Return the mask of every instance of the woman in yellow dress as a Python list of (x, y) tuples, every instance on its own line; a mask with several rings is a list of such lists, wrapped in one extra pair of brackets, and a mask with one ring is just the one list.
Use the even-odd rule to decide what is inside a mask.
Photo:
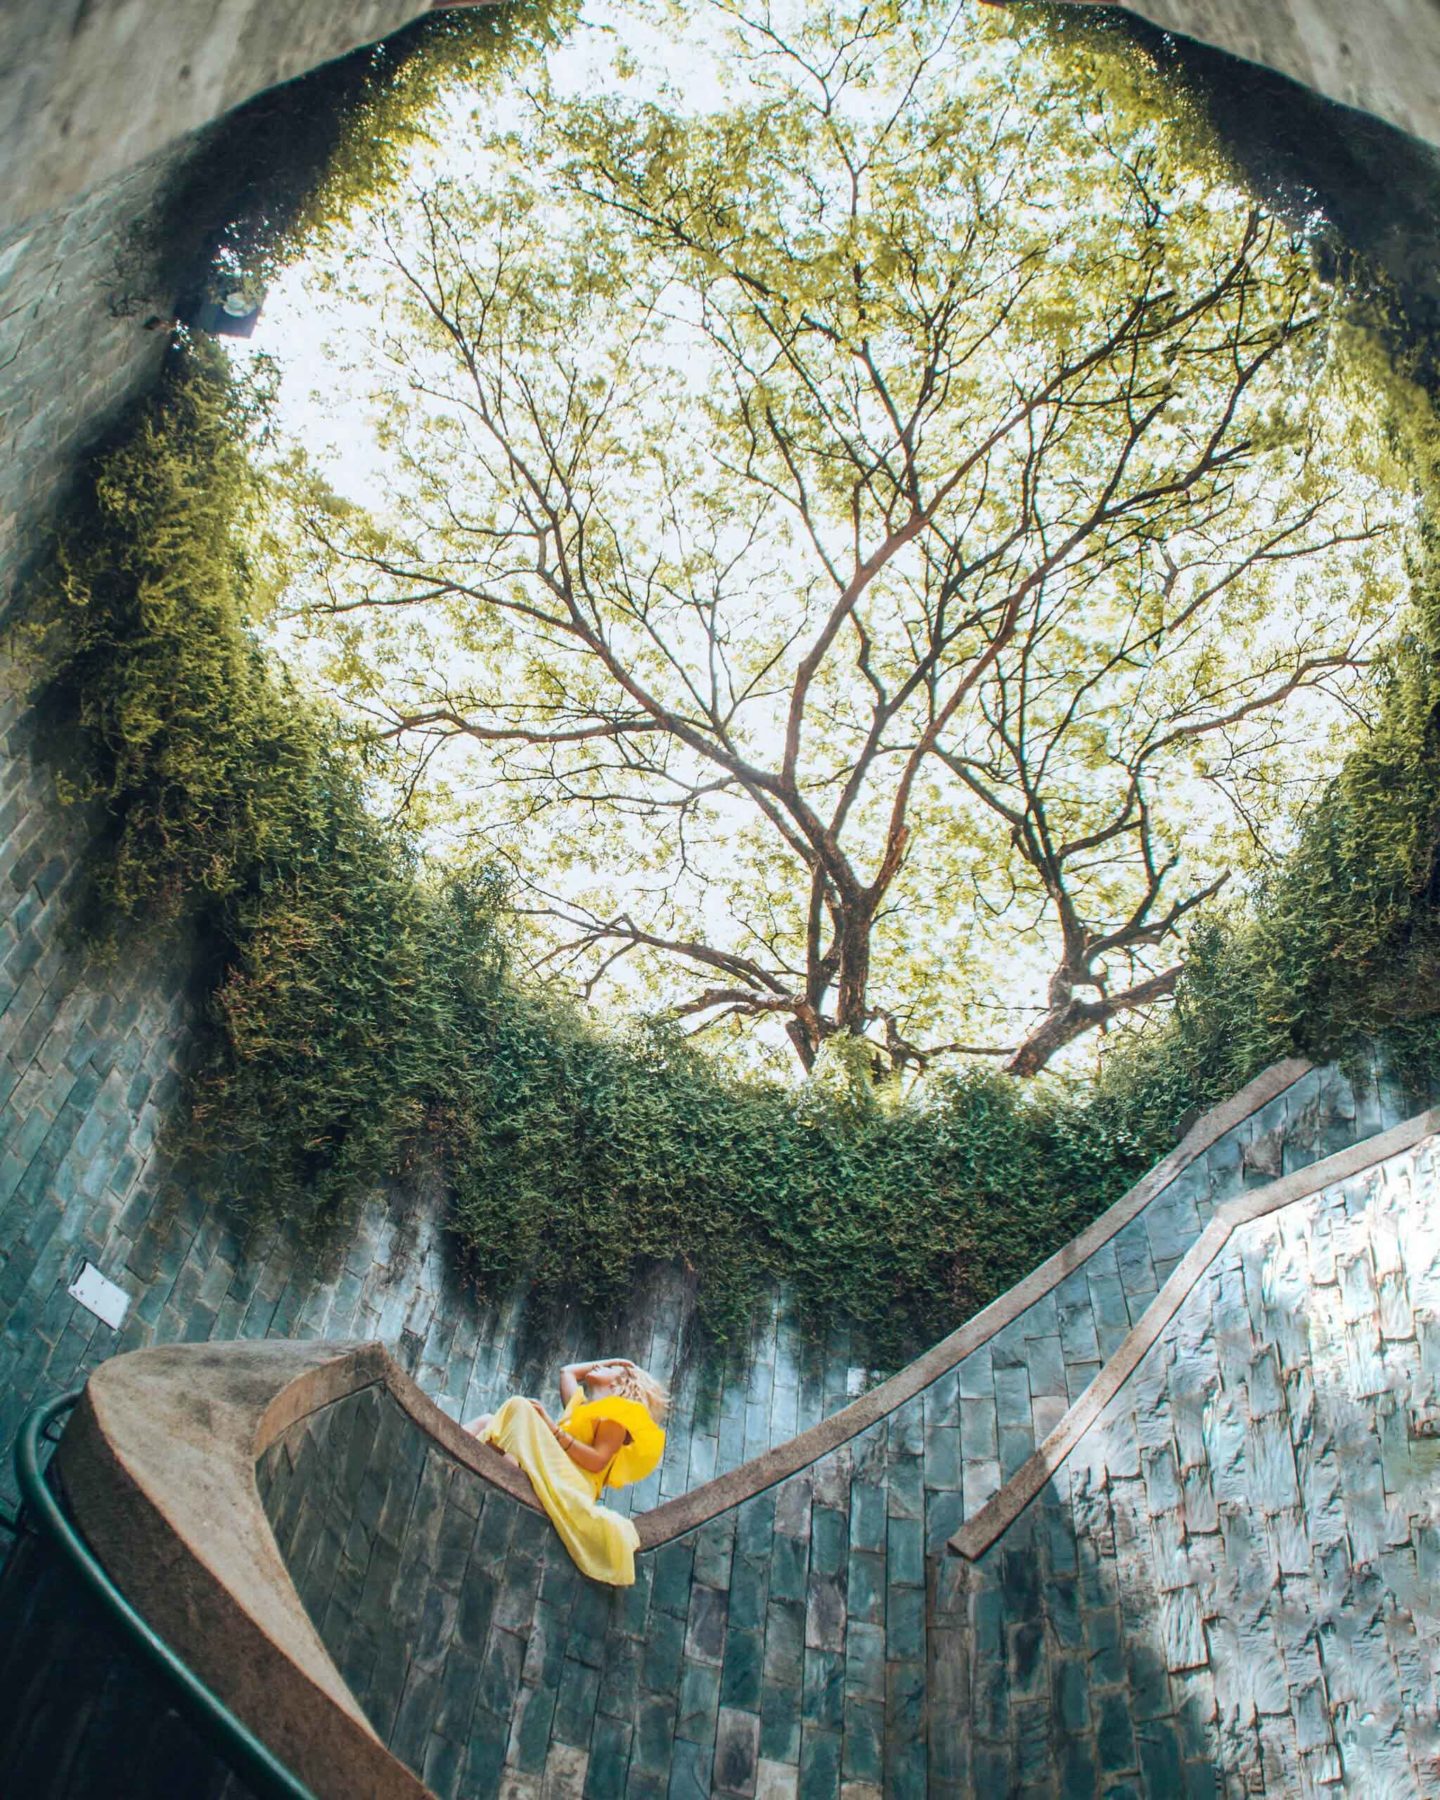
[(608, 1359), (564, 1366), (559, 1375), (562, 1416), (552, 1421), (541, 1402), (522, 1396), (510, 1396), (494, 1414), (484, 1414), (464, 1427), (523, 1470), (575, 1563), (588, 1577), (615, 1586), (632, 1586), (638, 1535), (631, 1521), (599, 1504), (601, 1492), (643, 1480), (659, 1463), (666, 1439), (661, 1425), (670, 1404), (665, 1386), (628, 1359)]

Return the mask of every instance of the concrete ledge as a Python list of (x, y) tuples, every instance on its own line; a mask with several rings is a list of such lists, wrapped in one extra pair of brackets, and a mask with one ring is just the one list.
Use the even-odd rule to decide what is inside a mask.
[(254, 1480), (256, 1451), (295, 1418), (383, 1378), (387, 1360), (379, 1346), (250, 1342), (220, 1346), (188, 1345), (148, 1349), (108, 1361), (92, 1376), (62, 1440), (55, 1462), (81, 1530), (128, 1599), (245, 1723), (323, 1800), (425, 1800), (425, 1786), (382, 1744), (332, 1663), (277, 1550)]
[(1389, 1130), (1225, 1203), (1168, 1279), (1152, 1303), (1084, 1393), (1016, 1474), (949, 1540), (948, 1549), (972, 1562), (984, 1554), (1009, 1528), (1063, 1464), (1160, 1337), (1191, 1292), (1240, 1226), (1279, 1210), (1410, 1149), (1440, 1131), (1440, 1109), (1431, 1109)]

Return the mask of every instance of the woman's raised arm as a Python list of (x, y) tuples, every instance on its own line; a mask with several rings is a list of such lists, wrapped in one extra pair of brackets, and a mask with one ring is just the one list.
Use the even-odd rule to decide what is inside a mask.
[(593, 1360), (563, 1366), (559, 1375), (559, 1389), (562, 1406), (567, 1406), (580, 1387), (581, 1382), (590, 1371), (597, 1366), (597, 1360)]

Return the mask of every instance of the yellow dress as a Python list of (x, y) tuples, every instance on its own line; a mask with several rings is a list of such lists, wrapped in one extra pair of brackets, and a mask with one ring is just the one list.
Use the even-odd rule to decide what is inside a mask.
[(598, 1504), (604, 1487), (622, 1487), (642, 1478), (659, 1463), (665, 1435), (642, 1404), (617, 1396), (582, 1403), (578, 1394), (562, 1416), (561, 1424), (577, 1441), (592, 1444), (597, 1426), (607, 1418), (623, 1424), (630, 1436), (603, 1471), (591, 1472), (575, 1464), (528, 1399), (513, 1395), (499, 1408), (482, 1439), (510, 1455), (520, 1464), (576, 1565), (590, 1578), (613, 1586), (633, 1586), (638, 1533), (629, 1519)]

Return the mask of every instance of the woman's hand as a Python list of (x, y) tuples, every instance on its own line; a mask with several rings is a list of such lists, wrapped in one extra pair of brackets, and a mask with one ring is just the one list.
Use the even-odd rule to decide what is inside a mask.
[(551, 1420), (545, 1407), (540, 1401), (532, 1399), (528, 1402), (535, 1410), (546, 1425), (553, 1432), (556, 1428), (555, 1423)]
[(562, 1366), (559, 1376), (559, 1391), (563, 1406), (568, 1404), (580, 1389), (582, 1383), (595, 1368), (603, 1366), (605, 1359), (595, 1359)]

